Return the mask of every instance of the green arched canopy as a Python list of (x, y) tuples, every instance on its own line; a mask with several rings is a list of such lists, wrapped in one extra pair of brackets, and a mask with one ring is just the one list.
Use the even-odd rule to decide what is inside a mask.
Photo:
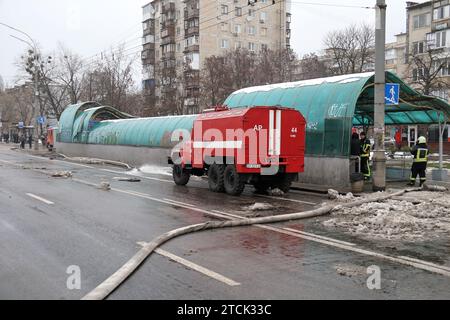
[[(350, 152), (350, 144), (351, 130), (353, 126), (373, 125), (374, 97), (374, 72), (317, 79), (247, 88), (235, 92), (228, 97), (224, 104), (230, 108), (250, 106), (272, 106), (277, 105), (294, 108), (300, 111), (307, 120), (306, 149), (306, 155), (317, 156), (348, 157)], [(450, 104), (440, 99), (422, 95), (404, 82), (393, 73), (386, 72), (386, 83), (400, 83), (400, 104), (396, 106), (386, 106), (386, 114), (385, 121), (386, 125), (427, 124), (435, 124), (450, 117)]]

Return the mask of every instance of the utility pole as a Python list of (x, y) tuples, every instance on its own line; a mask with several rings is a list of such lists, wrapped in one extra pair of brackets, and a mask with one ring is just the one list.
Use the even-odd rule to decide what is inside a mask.
[(377, 0), (376, 7), (376, 15), (375, 54), (376, 58), (375, 65), (375, 86), (374, 109), (374, 135), (375, 147), (373, 155), (373, 191), (384, 191), (386, 187), (386, 162), (384, 146), (385, 120), (385, 41), (386, 33), (385, 29), (386, 25), (386, 4), (385, 0)]

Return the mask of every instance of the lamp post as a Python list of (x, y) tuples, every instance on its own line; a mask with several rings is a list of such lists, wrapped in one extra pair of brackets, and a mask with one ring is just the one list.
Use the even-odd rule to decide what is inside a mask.
[[(32, 50), (34, 55), (37, 56), (37, 47), (36, 43), (32, 37), (27, 33), (21, 30), (4, 23), (0, 22), (0, 26), (1, 25), (17, 32), (26, 36), (31, 42), (31, 43), (25, 40), (15, 36), (11, 35), (9, 35), (17, 40), (27, 44)], [(38, 82), (37, 75), (39, 71), (38, 72), (38, 67), (36, 63), (33, 58), (33, 65), (35, 70), (34, 81), (34, 86), (33, 103), (35, 103), (36, 99), (36, 98), (39, 94)], [(38, 150), (38, 145), (39, 139), (38, 134), (36, 134), (34, 144), (34, 150)], [(36, 133), (37, 131), (37, 126), (36, 128)]]

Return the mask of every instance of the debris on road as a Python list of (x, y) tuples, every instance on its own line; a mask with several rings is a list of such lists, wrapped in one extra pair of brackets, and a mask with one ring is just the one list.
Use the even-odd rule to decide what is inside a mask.
[(112, 179), (117, 181), (124, 182), (141, 182), (141, 179), (136, 178), (120, 177), (115, 177)]
[(108, 182), (101, 182), (100, 187), (99, 185), (99, 189), (106, 191), (110, 191), (111, 189), (110, 183)]
[(273, 208), (273, 206), (271, 204), (267, 203), (256, 203), (250, 206), (244, 207), (244, 210), (247, 211), (263, 211), (272, 210)]
[(285, 193), (281, 190), (278, 188), (274, 188), (276, 189), (270, 189), (267, 191), (270, 196), (280, 197), (284, 196)]
[(355, 200), (355, 198), (353, 194), (351, 192), (346, 194), (347, 195), (342, 195), (337, 191), (333, 189), (329, 189), (328, 192), (328, 198), (332, 200), (337, 200), (341, 202), (349, 202)]
[[(342, 208), (332, 213), (333, 218), (322, 222), (325, 227), (340, 229), (347, 233), (360, 236), (371, 239), (380, 239), (414, 241), (422, 241), (428, 239), (442, 237), (450, 237), (450, 195), (440, 192), (430, 192), (422, 191), (409, 193), (409, 198), (398, 199), (390, 199), (383, 202), (372, 202), (364, 203), (359, 206), (351, 208)], [(348, 195), (338, 197), (337, 202), (347, 202)]]
[(71, 171), (61, 171), (57, 172), (51, 174), (52, 177), (63, 178), (71, 178), (73, 176)]
[(333, 266), (335, 267), (334, 268), (338, 274), (342, 276), (346, 276), (350, 277), (357, 276), (365, 275), (366, 273), (366, 268), (359, 266), (351, 264), (337, 264)]

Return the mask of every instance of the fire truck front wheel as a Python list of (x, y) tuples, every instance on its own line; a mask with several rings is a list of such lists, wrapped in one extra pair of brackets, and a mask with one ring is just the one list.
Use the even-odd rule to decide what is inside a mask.
[(190, 174), (187, 170), (183, 169), (181, 165), (174, 165), (173, 168), (173, 179), (176, 185), (184, 186), (188, 183), (190, 178)]
[(217, 193), (224, 192), (225, 188), (224, 187), (224, 177), (225, 165), (219, 165), (215, 163), (209, 167), (208, 172), (208, 182), (210, 190)]
[(235, 166), (233, 165), (229, 165), (225, 168), (224, 177), (224, 184), (226, 193), (230, 195), (236, 196), (240, 195), (244, 191), (245, 185), (245, 180), (237, 171)]

